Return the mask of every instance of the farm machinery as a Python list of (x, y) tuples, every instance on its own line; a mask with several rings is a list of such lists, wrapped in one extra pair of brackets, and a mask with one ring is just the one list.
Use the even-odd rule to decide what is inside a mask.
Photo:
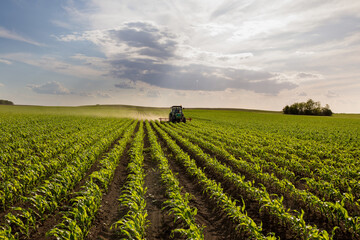
[(169, 118), (160, 118), (160, 122), (165, 121), (176, 123), (174, 122), (182, 122), (186, 123), (187, 120), (191, 121), (193, 119), (189, 118), (185, 118), (183, 111), (183, 107), (181, 105), (179, 106), (172, 106), (171, 108), (171, 112), (169, 114)]

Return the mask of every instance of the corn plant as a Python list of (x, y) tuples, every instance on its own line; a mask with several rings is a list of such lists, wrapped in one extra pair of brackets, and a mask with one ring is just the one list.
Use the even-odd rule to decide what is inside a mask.
[(11, 234), (12, 230), (10, 226), (5, 226), (7, 227), (0, 227), (0, 239), (9, 240), (15, 240), (17, 237), (16, 233), (15, 236)]
[[(29, 197), (24, 198), (25, 202), (29, 203), (32, 207), (25, 210), (30, 211), (36, 221), (41, 221), (45, 219), (57, 209), (59, 208), (59, 203), (69, 194), (72, 189), (83, 177), (100, 155), (104, 153), (108, 148), (126, 129), (125, 127), (118, 129), (107, 136), (104, 136), (92, 146), (85, 150), (73, 160), (72, 164), (70, 164), (57, 174), (53, 175), (50, 179), (45, 181), (44, 184), (38, 187), (31, 193)], [(20, 235), (28, 235), (27, 231), (20, 231)], [(13, 228), (13, 234), (19, 234)], [(42, 198), (35, 196), (39, 194)], [(31, 209), (36, 209), (36, 211), (32, 211)], [(34, 229), (38, 226), (36, 225)]]
[[(310, 206), (310, 208), (318, 210), (330, 219), (329, 220), (337, 219), (337, 228), (341, 226), (340, 220), (344, 221), (345, 229), (350, 230), (354, 235), (357, 232), (356, 225), (357, 217), (353, 217), (349, 216), (347, 211), (344, 207), (345, 198), (343, 201), (338, 201), (334, 204), (330, 202), (325, 202), (321, 200), (313, 194), (307, 191), (297, 189), (293, 184), (286, 179), (279, 180), (274, 174), (264, 173), (257, 162), (249, 163), (240, 159), (236, 159), (224, 149), (217, 146), (213, 143), (208, 142), (190, 133), (185, 133), (182, 131), (177, 131), (178, 134), (187, 137), (201, 146), (221, 156), (229, 162), (235, 167), (251, 174), (254, 179), (265, 184), (270, 187), (276, 187), (280, 193), (287, 193), (292, 196), (293, 196), (294, 200), (300, 201)], [(291, 222), (292, 219), (290, 214), (285, 214), (285, 210), (282, 215), (276, 214), (279, 217), (283, 216), (281, 218)], [(198, 152), (195, 153), (202, 157), (207, 156), (203, 154), (201, 149), (196, 147), (192, 148)], [(192, 146), (191, 143), (187, 143), (183, 141), (184, 145)], [(309, 226), (307, 229), (316, 229)], [(275, 206), (272, 211), (279, 208)], [(298, 225), (298, 222), (294, 223)]]
[[(34, 163), (30, 162), (24, 165), (27, 166), (13, 178), (9, 177), (10, 173), (8, 171), (5, 175), (8, 180), (0, 184), (0, 201), (4, 209), (21, 199), (21, 197), (29, 193), (39, 184), (44, 182), (45, 179), (50, 177), (61, 169), (72, 163), (73, 160), (76, 160), (77, 156), (76, 154), (80, 154), (83, 150), (100, 139), (101, 135), (98, 127), (85, 132), (82, 134), (78, 134), (67, 137), (67, 141), (62, 148), (47, 157), (41, 161), (39, 159)], [(131, 122), (129, 121), (121, 121), (119, 126), (125, 127)], [(106, 131), (105, 135), (114, 131), (115, 129), (111, 128)], [(53, 159), (47, 159), (54, 156), (56, 154), (60, 155)], [(74, 144), (77, 140), (78, 142)]]
[[(161, 126), (164, 129), (173, 137), (195, 154), (200, 158), (202, 158), (205, 165), (215, 171), (224, 178), (233, 183), (237, 187), (241, 190), (246, 192), (262, 205), (266, 203), (266, 206), (270, 205), (272, 207), (266, 207), (272, 215), (280, 219), (280, 223), (285, 221), (295, 228), (299, 223), (294, 220), (288, 210), (283, 208), (285, 207), (282, 204), (282, 199), (275, 199), (268, 202), (263, 202), (267, 199), (270, 199), (269, 194), (264, 187), (263, 190), (261, 190), (254, 187), (251, 182), (245, 182), (243, 178), (232, 172), (231, 168), (221, 164), (219, 161), (211, 157), (207, 154), (203, 152), (201, 148), (182, 137), (168, 128)], [(228, 158), (231, 158), (231, 155), (219, 148), (211, 144), (213, 150), (214, 149), (220, 151), (227, 155)], [(262, 171), (258, 168), (252, 166), (246, 169), (246, 171), (255, 171), (260, 172)], [(317, 232), (317, 235), (322, 235), (316, 227), (309, 226), (308, 228), (312, 229)], [(201, 139), (196, 139), (200, 142), (201, 142)]]
[(175, 141), (171, 139), (167, 133), (161, 129), (160, 129), (158, 125), (152, 122), (152, 125), (165, 141), (168, 146), (175, 154), (177, 159), (186, 169), (188, 173), (196, 178), (200, 185), (204, 187), (204, 191), (212, 198), (213, 198), (218, 205), (229, 217), (233, 222), (237, 224), (237, 230), (240, 232), (245, 232), (249, 234), (256, 239), (274, 239), (274, 236), (267, 236), (267, 237), (262, 234), (262, 228), (255, 223), (247, 214), (245, 210), (244, 203), (242, 207), (236, 205), (236, 201), (233, 200), (223, 192), (223, 190), (220, 185), (215, 181), (207, 178), (205, 174), (201, 169), (197, 167), (195, 161), (191, 159), (189, 155), (182, 151), (182, 149), (177, 145)]
[(152, 156), (158, 163), (159, 168), (161, 173), (161, 180), (165, 183), (166, 187), (166, 194), (168, 198), (164, 203), (163, 209), (169, 209), (169, 212), (175, 216), (174, 222), (177, 219), (182, 219), (184, 226), (183, 228), (177, 228), (173, 230), (171, 236), (174, 236), (174, 233), (178, 233), (185, 236), (188, 239), (204, 239), (203, 231), (203, 227), (199, 227), (196, 223), (195, 217), (197, 212), (197, 208), (191, 208), (189, 205), (189, 201), (191, 197), (187, 192), (184, 196), (181, 193), (181, 188), (178, 181), (170, 170), (167, 159), (164, 156), (164, 154), (151, 127), (150, 126), (149, 122), (146, 122), (146, 127), (148, 134), (149, 139), (151, 146), (151, 152)]
[(143, 168), (143, 139), (144, 137), (143, 122), (140, 122), (139, 129), (132, 143), (129, 153), (130, 161), (127, 168), (128, 168), (129, 174), (119, 199), (120, 204), (127, 209), (127, 213), (119, 220), (112, 224), (111, 229), (116, 229), (120, 235), (129, 239), (145, 239), (146, 232), (146, 228), (148, 224), (146, 207), (145, 194), (147, 190), (144, 186), (144, 182), (145, 174)]
[[(11, 227), (7, 229), (16, 229), (22, 234), (28, 237), (29, 239), (30, 235), (30, 230), (36, 228), (36, 219), (35, 216), (37, 215), (32, 213), (34, 212), (30, 209), (28, 210), (18, 207), (14, 208), (13, 210), (17, 212), (14, 214), (10, 212), (5, 217), (7, 225)], [(10, 231), (8, 231), (9, 236), (10, 235)]]
[(50, 230), (46, 235), (55, 237), (58, 239), (84, 239), (86, 236), (90, 228), (101, 203), (103, 192), (107, 191), (107, 188), (111, 181), (119, 160), (125, 149), (127, 143), (131, 140), (131, 136), (135, 128), (136, 124), (132, 124), (126, 131), (122, 138), (107, 155), (105, 158), (100, 161), (101, 169), (92, 173), (80, 192), (74, 193), (75, 197), (70, 200), (71, 205), (68, 211), (63, 212), (63, 221)]

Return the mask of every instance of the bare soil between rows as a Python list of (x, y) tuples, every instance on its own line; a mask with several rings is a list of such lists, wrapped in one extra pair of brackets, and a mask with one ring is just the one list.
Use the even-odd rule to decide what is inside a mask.
[[(221, 177), (209, 168), (205, 168), (205, 172), (210, 178), (222, 183), (225, 191), (231, 196), (239, 201), (244, 199), (247, 212), (252, 219), (258, 224), (262, 223), (264, 233), (275, 232), (277, 236), (283, 239), (297, 239), (294, 233), (289, 229), (279, 224), (276, 219), (263, 212), (259, 214), (260, 207), (258, 203), (246, 198), (246, 193), (238, 190), (232, 183)], [(261, 185), (266, 186), (267, 190), (270, 194), (282, 195), (284, 196), (284, 200), (283, 204), (286, 209), (291, 208), (299, 212), (303, 209), (305, 213), (304, 218), (309, 225), (321, 227), (319, 228), (324, 229), (330, 234), (335, 226), (335, 222), (331, 223), (319, 212), (312, 212), (310, 208), (302, 202), (296, 201), (288, 194), (280, 192), (268, 182), (260, 182), (255, 180), (255, 185), (261, 189)], [(216, 158), (221, 163), (231, 168), (233, 172), (245, 176), (245, 178), (251, 181), (254, 180), (250, 174), (242, 169), (240, 169), (234, 164), (215, 152), (201, 147), (204, 153)], [(334, 236), (334, 240), (341, 239), (356, 239), (346, 228), (346, 231), (337, 229)], [(206, 165), (203, 160), (190, 151), (184, 146), (178, 142), (176, 143), (195, 160), (199, 166), (204, 167)], [(175, 127), (172, 130), (180, 130)], [(196, 145), (192, 140), (191, 142)]]
[(113, 180), (108, 188), (108, 191), (104, 194), (102, 199), (101, 206), (96, 215), (96, 217), (93, 223), (93, 226), (90, 230), (86, 238), (88, 240), (98, 240), (100, 239), (105, 240), (105, 239), (109, 240), (118, 239), (118, 237), (115, 231), (110, 229), (112, 224), (121, 218), (120, 214), (118, 210), (119, 208), (118, 199), (121, 193), (121, 190), (127, 176), (128, 155), (128, 151), (130, 147), (130, 142), (127, 146), (120, 159), (119, 164), (115, 171)]
[[(175, 157), (159, 134), (153, 129), (168, 161), (170, 168), (178, 179), (183, 193), (190, 193), (192, 197), (190, 201), (190, 206), (197, 209), (196, 220), (199, 226), (204, 226), (204, 235), (206, 240), (225, 240), (247, 239), (246, 236), (242, 235), (236, 230), (236, 226), (209, 196), (203, 192), (203, 187), (197, 183), (197, 180), (187, 174), (186, 170), (183, 165), (175, 160)], [(176, 239), (181, 240), (186, 238), (177, 234), (171, 237), (172, 230), (182, 226), (179, 220), (174, 220), (174, 216), (168, 212), (168, 209), (163, 209), (164, 203), (167, 199), (165, 194), (166, 190), (165, 186), (161, 181), (161, 174), (156, 161), (151, 157), (150, 150), (150, 145), (147, 133), (145, 128), (143, 157), (144, 155), (145, 185), (147, 189), (146, 196), (146, 200), (149, 224), (146, 230), (146, 239), (150, 240), (155, 239), (165, 240), (168, 239)], [(127, 166), (129, 162), (129, 150), (132, 143), (128, 143), (120, 158), (119, 164), (115, 171), (114, 177), (102, 199), (101, 206), (97, 213), (92, 226), (85, 239), (90, 240), (112, 240), (119, 239), (119, 236), (115, 230), (110, 229), (112, 224), (119, 220), (125, 213), (119, 204), (118, 198), (121, 194), (122, 188), (128, 175)], [(221, 183), (225, 193), (237, 200), (240, 206), (243, 198), (245, 203), (247, 213), (258, 225), (263, 224), (263, 232), (265, 235), (273, 232), (282, 239), (298, 239), (290, 230), (281, 225), (271, 216), (263, 212), (259, 213), (260, 207), (258, 203), (253, 201), (246, 197), (246, 193), (234, 187), (232, 183), (228, 182), (209, 167), (205, 168), (206, 165), (201, 158), (197, 156), (179, 142), (176, 143), (195, 160), (199, 167), (204, 168), (205, 173), (209, 178)], [(60, 208), (40, 225), (30, 239), (44, 240), (55, 239), (51, 237), (46, 237), (46, 233), (57, 224), (62, 221), (62, 215), (61, 211), (67, 210), (68, 201), (72, 195), (71, 193), (61, 204)], [(119, 139), (117, 139), (89, 169), (82, 180), (77, 184), (72, 192), (79, 191), (85, 182), (88, 175), (99, 169), (98, 160), (111, 150)], [(237, 169), (212, 151), (202, 149), (206, 153), (216, 158), (221, 162), (227, 164), (236, 172), (250, 177), (247, 173)], [(285, 205), (292, 208), (294, 203), (285, 199)], [(319, 223), (320, 219), (309, 219), (308, 220), (313, 223)], [(337, 234), (335, 239), (343, 239), (338, 236), (348, 236), (345, 234)], [(274, 189), (269, 188), (269, 192), (276, 193)], [(138, 125), (133, 133), (133, 137), (138, 129)], [(309, 215), (308, 218), (312, 218), (318, 215)]]
[(157, 133), (158, 139), (167, 158), (171, 169), (178, 179), (181, 187), (183, 188), (183, 193), (187, 192), (191, 194), (192, 198), (190, 202), (191, 207), (197, 208), (197, 212), (196, 219), (199, 226), (204, 226), (204, 238), (207, 240), (224, 240), (241, 239), (237, 232), (235, 232), (233, 224), (227, 217), (224, 212), (220, 210), (217, 206), (215, 202), (208, 198), (204, 192), (203, 194), (203, 189), (197, 182), (193, 177), (189, 176), (184, 168), (180, 163), (176, 162), (175, 158), (172, 154), (170, 150), (166, 146), (166, 144)]
[[(60, 205), (59, 209), (54, 213), (47, 218), (38, 228), (34, 234), (32, 234), (31, 239), (46, 240), (55, 239), (55, 237), (49, 237), (45, 234), (58, 224), (62, 222), (62, 215), (63, 217), (62, 211), (67, 211), (70, 205), (69, 200), (72, 198), (73, 194), (81, 190), (81, 187), (85, 184), (88, 179), (88, 176), (92, 173), (99, 170), (100, 168), (99, 160), (105, 157), (114, 147), (117, 143), (122, 137), (124, 133), (122, 133), (116, 140), (112, 142), (108, 148), (102, 153), (94, 163), (88, 170), (82, 179), (77, 183), (72, 191), (72, 193), (68, 195)], [(109, 189), (115, 184), (116, 186), (116, 181), (113, 180), (109, 187)], [(127, 146), (127, 149), (123, 152), (122, 159), (123, 160), (125, 154), (130, 146)], [(120, 163), (116, 171), (121, 171), (121, 160)], [(104, 194), (103, 196), (103, 200), (108, 195)]]
[[(237, 200), (237, 201), (241, 207), (242, 200), (244, 200), (248, 216), (251, 217), (258, 226), (262, 225), (264, 235), (275, 233), (279, 238), (284, 239), (295, 240), (293, 233), (279, 224), (274, 218), (269, 215), (265, 213), (260, 211), (260, 205), (256, 202), (252, 200), (247, 197), (245, 192), (240, 191), (235, 187), (234, 187), (233, 183), (229, 182), (224, 178), (215, 172), (211, 167), (207, 166), (203, 159), (190, 150), (181, 143), (175, 139), (173, 139), (183, 151), (187, 153), (190, 157), (196, 161), (197, 166), (203, 169), (203, 171), (209, 179), (215, 180), (216, 182), (220, 182), (223, 189), (225, 193), (233, 199)], [(209, 152), (203, 149), (204, 153), (208, 154)], [(212, 152), (210, 156), (216, 156)]]
[[(150, 145), (147, 133), (144, 140), (144, 168), (146, 176), (145, 179), (145, 187), (147, 188), (146, 197), (146, 208), (148, 215), (148, 219), (150, 223), (146, 230), (146, 239), (156, 239), (163, 240), (170, 239), (171, 232), (176, 228), (176, 224), (172, 216), (166, 213), (165, 209), (163, 210), (164, 203), (167, 199), (165, 195), (166, 190), (165, 186), (161, 181), (161, 174), (156, 161), (151, 157), (150, 150)], [(181, 236), (175, 235), (177, 237), (173, 239), (182, 239)]]

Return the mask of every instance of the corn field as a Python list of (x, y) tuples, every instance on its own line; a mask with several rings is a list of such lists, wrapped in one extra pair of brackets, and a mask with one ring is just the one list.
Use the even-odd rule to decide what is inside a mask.
[(0, 114), (0, 239), (216, 239), (360, 239), (360, 164), (359, 119), (326, 119), (322, 117), (286, 116), (278, 114), (269, 115), (258, 113), (231, 114), (218, 112), (216, 118), (208, 111), (193, 111), (193, 122), (177, 124), (119, 118), (30, 114)]

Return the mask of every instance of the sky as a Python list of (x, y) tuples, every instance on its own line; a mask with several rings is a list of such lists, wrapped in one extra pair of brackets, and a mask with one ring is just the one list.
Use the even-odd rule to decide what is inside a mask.
[(6, 99), (18, 104), (54, 106), (73, 106), (97, 104), (122, 104), (163, 107), (181, 104), (186, 107), (242, 108), (280, 111), (285, 105), (309, 100), (320, 101), (322, 105), (329, 104), (333, 111), (339, 113), (360, 113), (360, 1), (346, 0), (309, 0), (305, 1), (275, 0), (233, 0), (227, 1), (209, 0), (52, 0), (0, 0), (0, 99)]

